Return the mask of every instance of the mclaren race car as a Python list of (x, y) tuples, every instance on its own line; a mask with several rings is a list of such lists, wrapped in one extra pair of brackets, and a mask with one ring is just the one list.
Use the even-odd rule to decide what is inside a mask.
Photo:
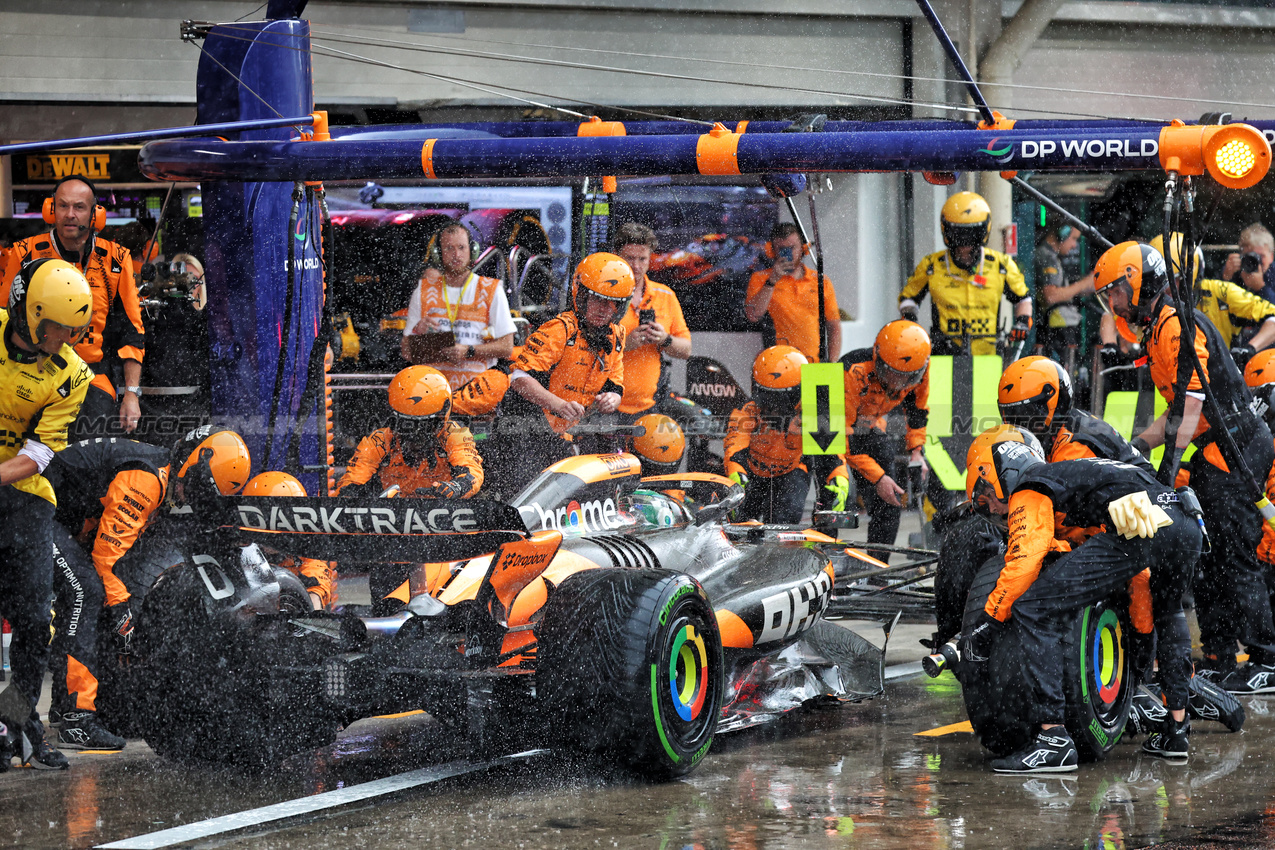
[[(510, 505), (481, 500), (232, 498), (216, 520), (189, 534), (180, 551), (155, 551), (134, 560), (134, 584), (149, 584), (139, 625), (141, 662), (124, 691), (145, 694), (127, 713), (143, 721), (139, 731), (159, 754), (183, 762), (267, 763), (332, 741), (342, 727), (364, 717), (421, 708), (486, 750), (531, 742), (597, 753), (656, 778), (687, 774), (705, 757), (716, 734), (759, 724), (814, 701), (862, 700), (882, 691), (882, 652), (854, 633), (823, 619), (834, 591), (833, 559), (855, 552), (817, 531), (725, 522), (743, 493), (726, 479), (706, 473), (640, 478), (640, 463), (630, 454), (571, 457), (547, 469)], [(408, 585), (412, 593), (395, 609), (374, 598), (374, 609), (311, 613), (300, 584), (288, 572), (271, 567), (266, 551), (337, 560), (344, 570), (365, 563), (380, 586)]]

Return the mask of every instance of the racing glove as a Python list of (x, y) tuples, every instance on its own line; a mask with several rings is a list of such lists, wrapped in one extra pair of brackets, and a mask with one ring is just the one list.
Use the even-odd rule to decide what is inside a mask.
[(1256, 350), (1253, 346), (1246, 344), (1239, 344), (1231, 348), (1230, 352), (1238, 368), (1242, 372), (1250, 359), (1256, 354)]
[(900, 313), (902, 318), (909, 321), (917, 322), (919, 318), (918, 306), (911, 302), (900, 305)]
[(417, 488), (416, 495), (421, 496), (435, 498), (458, 499), (463, 497), (469, 490), (469, 484), (463, 480), (454, 479), (444, 482), (440, 482), (431, 487)]
[(106, 613), (112, 638), (115, 643), (117, 654), (124, 656), (131, 655), (133, 651), (132, 642), (135, 630), (135, 622), (130, 604), (131, 598), (106, 608)]
[(962, 659), (977, 662), (983, 662), (987, 660), (999, 634), (1004, 628), (1004, 624), (991, 616), (984, 611), (980, 613), (979, 617), (974, 626), (967, 635), (962, 636), (960, 644), (960, 655)]
[(1012, 344), (1017, 344), (1025, 342), (1032, 327), (1033, 320), (1029, 314), (1015, 317), (1012, 327), (1008, 336), (1008, 341)]
[(1117, 344), (1113, 342), (1102, 345), (1100, 353), (1101, 365), (1103, 369), (1110, 369), (1120, 365), (1123, 361), (1124, 357)]
[(1127, 495), (1108, 504), (1108, 512), (1118, 532), (1128, 539), (1135, 537), (1152, 538), (1159, 528), (1172, 524), (1172, 521), (1162, 509), (1153, 504), (1145, 491), (1139, 491)]
[(840, 512), (846, 509), (849, 493), (849, 479), (844, 476), (835, 476), (826, 483), (824, 488), (830, 495), (830, 500), (826, 509), (831, 511)]
[(747, 474), (743, 472), (733, 472), (728, 476), (730, 481), (731, 481), (742, 489), (747, 489), (748, 481), (749, 479)]
[(1130, 442), (1131, 447), (1144, 458), (1150, 458), (1151, 448), (1147, 442), (1140, 437), (1134, 437)]

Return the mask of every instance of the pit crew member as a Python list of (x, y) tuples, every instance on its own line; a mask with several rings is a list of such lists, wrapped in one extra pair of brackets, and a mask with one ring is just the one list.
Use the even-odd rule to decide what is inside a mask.
[(42, 258), (60, 259), (71, 263), (85, 276), (91, 288), (93, 304), (89, 330), (75, 346), (76, 352), (96, 374), (78, 419), (70, 435), (72, 439), (104, 435), (118, 404), (118, 425), (126, 432), (133, 432), (140, 418), (139, 398), (145, 335), (130, 252), (124, 247), (96, 235), (105, 226), (106, 212), (96, 201), (96, 188), (90, 180), (79, 176), (67, 176), (56, 182), (52, 197), (44, 202), (44, 220), (52, 226), (50, 232), (20, 240), (7, 250), (0, 287), (0, 304), (8, 303), (13, 278), (23, 263)]
[[(790, 222), (778, 222), (773, 229), (765, 251), (773, 263), (770, 269), (753, 273), (747, 287), (744, 310), (747, 321), (756, 322), (768, 314), (774, 324), (774, 344), (796, 347), (809, 362), (819, 362), (820, 320), (817, 314), (818, 294), (818, 274), (803, 262), (808, 249), (796, 225)], [(829, 359), (839, 358), (841, 349), (840, 313), (831, 281), (825, 276), (823, 280), (824, 318), (827, 330)]]
[[(1195, 593), (1205, 667), (1226, 689), (1241, 692), (1275, 692), (1275, 633), (1266, 583), (1256, 555), (1263, 520), (1248, 495), (1247, 482), (1223, 460), (1214, 427), (1227, 427), (1253, 474), (1263, 481), (1269, 474), (1275, 452), (1269, 428), (1251, 408), (1252, 398), (1218, 331), (1197, 309), (1194, 348), (1225, 419), (1222, 423), (1209, 422), (1203, 414), (1203, 386), (1193, 369), (1186, 384), (1180, 423), (1172, 455), (1169, 481), (1174, 479), (1185, 447), (1193, 441), (1201, 458), (1192, 463), (1191, 483), (1203, 508), (1212, 543), (1211, 551), (1203, 556)], [(1132, 442), (1136, 447), (1149, 449), (1164, 443), (1166, 423), (1179, 387), (1180, 318), (1168, 302), (1168, 278), (1163, 257), (1148, 245), (1126, 241), (1104, 252), (1095, 269), (1095, 288), (1104, 309), (1113, 315), (1119, 332), (1130, 340), (1144, 340), (1152, 381), (1171, 407)], [(1236, 638), (1247, 646), (1250, 659), (1244, 668), (1235, 670)]]
[[(931, 478), (924, 456), (928, 410), (930, 339), (924, 329), (912, 321), (898, 320), (886, 324), (878, 333), (872, 349), (858, 349), (843, 356), (846, 422), (849, 432), (845, 461), (855, 476), (858, 492), (862, 494), (869, 514), (868, 543), (895, 544), (905, 491), (890, 473), (900, 449), (898, 440), (887, 435), (886, 415), (901, 406), (907, 426), (903, 447), (924, 481)], [(930, 491), (937, 509), (947, 509), (950, 498), (935, 479)], [(888, 562), (889, 553), (874, 550), (873, 556)]]
[(73, 749), (120, 750), (126, 742), (100, 723), (96, 714), (100, 669), (98, 634), (103, 623), (119, 656), (131, 656), (133, 634), (138, 608), (123, 580), (115, 574), (116, 565), (135, 544), (165, 501), (177, 506), (186, 503), (184, 480), (205, 462), (219, 492), (227, 496), (242, 489), (250, 473), (251, 462), (247, 446), (236, 432), (209, 428), (193, 430), (170, 450), (126, 439), (98, 438), (74, 443), (55, 455), (45, 473), (57, 497), (56, 521), (52, 526), (55, 573), (53, 688), (50, 714), (59, 724), (59, 746)]
[(737, 512), (742, 519), (758, 519), (768, 523), (794, 524), (801, 520), (812, 473), (819, 484), (815, 510), (845, 510), (849, 490), (849, 483), (844, 456), (831, 455), (806, 457), (802, 455), (801, 369), (809, 360), (793, 346), (773, 346), (762, 351), (754, 361), (751, 400), (731, 413), (724, 442), (725, 468), (728, 478), (745, 489), (745, 498)]
[(946, 250), (931, 254), (922, 259), (900, 293), (899, 307), (902, 318), (918, 321), (920, 303), (928, 292), (931, 299), (933, 353), (940, 355), (967, 353), (976, 355), (995, 354), (1000, 302), (1003, 294), (1013, 305), (1014, 321), (1008, 340), (1013, 345), (1025, 342), (1032, 325), (1032, 302), (1023, 275), (1011, 257), (985, 247), (989, 234), (990, 208), (982, 197), (972, 192), (961, 192), (949, 197), (941, 209), (941, 227)]
[[(502, 282), (498, 279), (479, 276), (471, 270), (478, 257), (477, 244), (465, 225), (455, 222), (443, 227), (433, 239), (438, 250), (429, 252), (430, 267), (425, 270), (409, 302), (402, 346), (403, 358), (411, 362), (408, 337), (429, 333), (451, 332), (455, 343), (441, 352), (441, 360), (429, 364), (444, 374), (453, 389), (459, 388), (483, 371), (495, 365), (497, 359), (510, 357), (513, 349), (514, 324)], [(441, 266), (441, 275), (433, 266)]]
[[(267, 547), (262, 547), (272, 564), (287, 569), (295, 575), (305, 587), (313, 610), (331, 609), (337, 602), (337, 587), (333, 562), (282, 553)], [(274, 497), (305, 497), (307, 493), (300, 481), (290, 474), (280, 471), (265, 471), (251, 478), (242, 491), (243, 496)]]
[(450, 386), (442, 373), (430, 366), (418, 365), (401, 370), (391, 381), (388, 392), (393, 418), (393, 426), (377, 429), (360, 441), (337, 487), (338, 496), (374, 496), (397, 485), (401, 496), (459, 499), (475, 496), (483, 484), (483, 465), (468, 428), (450, 421), (452, 403)]
[(55, 452), (65, 448), (68, 429), (78, 414), (93, 374), (71, 347), (88, 331), (93, 301), (89, 284), (78, 270), (65, 261), (44, 259), (23, 265), (16, 273), (9, 310), (0, 310), (0, 516), (5, 517), (0, 532), (0, 616), (9, 621), (12, 631), (11, 658), (13, 696), (26, 696), (31, 710), (21, 727), (23, 742), (22, 762), (36, 768), (67, 769), (69, 760), (46, 742), (43, 727), (35, 710), (49, 658), (50, 600), (53, 591), (52, 528), (56, 497), (44, 473)]
[(1080, 231), (1066, 224), (1049, 228), (1034, 254), (1037, 287), (1040, 291), (1045, 321), (1039, 329), (1037, 342), (1052, 356), (1066, 359), (1069, 366), (1073, 366), (1080, 339), (1081, 307), (1077, 300), (1092, 291), (1092, 283), (1087, 277), (1069, 284), (1062, 260), (1072, 254), (1079, 245)]
[[(1033, 719), (1039, 730), (1034, 739), (1017, 752), (991, 762), (994, 771), (1008, 773), (1069, 772), (1076, 769), (1077, 751), (1064, 723), (1066, 703), (1063, 687), (1063, 640), (1070, 619), (1086, 606), (1125, 590), (1133, 578), (1148, 568), (1153, 617), (1159, 639), (1158, 658), (1169, 716), (1161, 730), (1152, 733), (1143, 744), (1143, 751), (1164, 758), (1185, 758), (1189, 749), (1186, 712), (1190, 671), (1190, 640), (1181, 604), (1202, 545), (1201, 527), (1178, 506), (1179, 495), (1143, 469), (1104, 459), (1084, 459), (1046, 463), (1037, 444), (1012, 426), (998, 426), (989, 439), (976, 441), (967, 475), (967, 496), (992, 513), (1009, 516), (1009, 545), (1006, 564), (976, 623), (962, 642), (962, 658), (976, 663), (987, 659), (998, 632), (1007, 626), (1015, 628), (1033, 696)], [(1062, 529), (1102, 529), (1076, 546), (1059, 537)]]

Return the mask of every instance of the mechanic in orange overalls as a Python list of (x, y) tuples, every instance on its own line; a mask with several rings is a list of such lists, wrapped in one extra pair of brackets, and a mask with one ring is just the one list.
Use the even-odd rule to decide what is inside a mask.
[[(306, 587), (313, 610), (331, 609), (337, 598), (334, 563), (306, 557), (281, 553), (268, 547), (262, 546), (263, 551), (271, 558), (271, 563), (288, 570), (294, 574)], [(290, 474), (280, 471), (265, 471), (251, 478), (242, 491), (242, 496), (267, 497), (306, 497), (307, 493), (300, 481)]]
[(139, 398), (145, 335), (130, 253), (126, 248), (96, 235), (105, 226), (106, 212), (96, 201), (96, 188), (90, 180), (77, 176), (67, 176), (56, 182), (52, 197), (44, 202), (43, 219), (52, 226), (50, 232), (22, 239), (7, 249), (0, 284), (0, 305), (7, 304), (14, 276), (24, 262), (42, 258), (64, 259), (81, 271), (91, 286), (93, 306), (89, 332), (73, 348), (96, 374), (70, 437), (72, 441), (105, 434), (115, 423), (110, 420), (118, 402), (119, 425), (125, 433), (134, 431), (140, 418)]
[(850, 486), (844, 456), (833, 455), (804, 457), (802, 453), (801, 368), (810, 361), (793, 346), (773, 346), (762, 351), (753, 362), (752, 400), (731, 413), (724, 442), (725, 467), (728, 478), (745, 489), (745, 498), (739, 509), (741, 519), (758, 519), (770, 523), (795, 524), (801, 521), (812, 472), (819, 484), (815, 510), (844, 510)]
[[(565, 432), (590, 413), (609, 414), (617, 411), (624, 391), (624, 350), (626, 335), (618, 321), (635, 289), (631, 267), (618, 255), (600, 251), (587, 257), (578, 265), (573, 280), (573, 307), (539, 326), (513, 360), (510, 376), (510, 390), (501, 424), (502, 494), (509, 499), (546, 467), (574, 453), (577, 446)], [(578, 441), (580, 451), (615, 450), (607, 439), (583, 439)]]
[(337, 487), (338, 495), (353, 496), (374, 495), (397, 485), (404, 497), (468, 498), (476, 494), (483, 484), (483, 465), (468, 428), (450, 422), (452, 400), (448, 381), (438, 370), (428, 366), (411, 366), (399, 372), (389, 385), (389, 403), (394, 415), (393, 427), (380, 428), (361, 440)]
[[(1005, 565), (975, 624), (961, 640), (961, 663), (986, 662), (1006, 624), (1015, 628), (1032, 697), (1032, 718), (1039, 731), (1021, 750), (992, 762), (993, 770), (1004, 773), (1068, 772), (1076, 770), (1077, 750), (1064, 725), (1065, 707), (1062, 642), (1073, 616), (1086, 606), (1127, 590), (1137, 592), (1130, 582), (1144, 573), (1152, 602), (1150, 610), (1158, 639), (1158, 659), (1169, 715), (1163, 727), (1148, 736), (1142, 751), (1159, 757), (1186, 758), (1188, 749), (1186, 711), (1191, 670), (1190, 639), (1181, 605), (1203, 542), (1199, 524), (1183, 510), (1179, 495), (1142, 469), (1104, 459), (1084, 459), (1047, 463), (1036, 438), (1012, 425), (1002, 425), (981, 434), (971, 447), (968, 458), (966, 496), (992, 515), (1008, 516), (1009, 540)], [(1146, 619), (1145, 602), (1130, 606), (1134, 620)]]
[(74, 443), (55, 454), (45, 473), (57, 497), (56, 521), (53, 526), (55, 581), (53, 660), (54, 681), (50, 715), (59, 722), (59, 745), (64, 748), (117, 750), (124, 747), (125, 740), (107, 730), (97, 719), (96, 704), (100, 670), (98, 652), (99, 614), (109, 629), (119, 656), (131, 655), (135, 619), (140, 610), (124, 582), (115, 572), (116, 565), (129, 552), (163, 504), (184, 505), (188, 499), (185, 484), (205, 462), (218, 491), (225, 495), (238, 492), (249, 478), (251, 462), (248, 450), (239, 434), (206, 426), (191, 432), (171, 450), (121, 438), (99, 438)]
[[(931, 477), (923, 455), (928, 421), (928, 368), (931, 349), (929, 336), (921, 326), (905, 319), (887, 323), (878, 333), (872, 349), (859, 349), (843, 355), (846, 424), (849, 430), (846, 458), (869, 513), (868, 543), (894, 544), (899, 528), (904, 490), (890, 474), (900, 447), (897, 440), (886, 435), (886, 415), (902, 406), (907, 428), (904, 445), (912, 466), (919, 466), (921, 479), (930, 482), (931, 501), (940, 512), (950, 505), (950, 495)], [(889, 553), (877, 550), (873, 556), (888, 562)]]

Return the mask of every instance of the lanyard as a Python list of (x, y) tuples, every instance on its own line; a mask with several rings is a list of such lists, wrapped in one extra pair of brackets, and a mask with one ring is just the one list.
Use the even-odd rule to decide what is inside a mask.
[(448, 292), (449, 288), (444, 278), (443, 283), (443, 296), (447, 315), (453, 331), (458, 314), (460, 305), (464, 302), (466, 291), (470, 284), (476, 280), (476, 275), (472, 272), (460, 289), (460, 293), (457, 303), (454, 308), (450, 302)]

